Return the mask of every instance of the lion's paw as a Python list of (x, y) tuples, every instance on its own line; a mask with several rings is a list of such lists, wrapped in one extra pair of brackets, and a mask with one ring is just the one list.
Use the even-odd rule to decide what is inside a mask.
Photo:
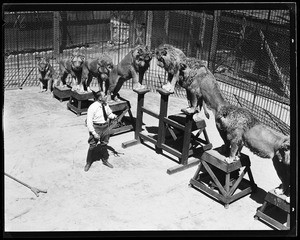
[(89, 87), (87, 87), (87, 92), (92, 92), (91, 88)]
[(288, 203), (290, 203), (290, 196), (286, 197), (285, 201)]
[(202, 120), (201, 115), (200, 117), (200, 113), (197, 113), (193, 115), (193, 120), (196, 122), (198, 122)]
[(192, 107), (188, 107), (184, 109), (181, 110), (185, 113), (191, 114), (196, 112), (196, 109)]
[(134, 84), (133, 89), (135, 90), (139, 90), (146, 89), (146, 86), (139, 83), (135, 83), (137, 84)]
[(169, 83), (168, 83), (164, 85), (163, 84), (162, 89), (163, 89), (171, 93), (174, 93), (175, 87), (173, 86)]
[(235, 160), (235, 158), (226, 157), (225, 160), (226, 163), (230, 164), (234, 162)]
[(274, 191), (276, 195), (283, 195), (284, 193), (283, 189), (281, 188), (275, 188)]

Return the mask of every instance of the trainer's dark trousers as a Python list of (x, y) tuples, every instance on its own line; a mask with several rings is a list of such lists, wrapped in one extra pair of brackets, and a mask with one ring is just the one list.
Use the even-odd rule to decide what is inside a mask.
[[(98, 141), (93, 135), (92, 133), (89, 133), (89, 137), (88, 142), (90, 144), (87, 155), (86, 163), (91, 165), (94, 160), (94, 157), (93, 157), (95, 150), (97, 146), (97, 143), (100, 144), (101, 145), (101, 149), (105, 150), (107, 145), (109, 141), (110, 135), (109, 133), (102, 136), (99, 142)], [(101, 136), (104, 131), (108, 128), (108, 124), (100, 126), (95, 124), (93, 125), (96, 132)], [(104, 151), (102, 155), (103, 159), (105, 160), (109, 159), (108, 158), (107, 154), (104, 153), (108, 151)]]

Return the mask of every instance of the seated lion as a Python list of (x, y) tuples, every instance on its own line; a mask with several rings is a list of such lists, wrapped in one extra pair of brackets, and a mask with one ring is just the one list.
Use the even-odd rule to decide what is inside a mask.
[(56, 75), (53, 67), (50, 63), (50, 58), (48, 57), (36, 57), (37, 61), (38, 77), (38, 78), (40, 82), (40, 91), (42, 92), (47, 91), (51, 93), (53, 89), (53, 79), (55, 78), (55, 74)]

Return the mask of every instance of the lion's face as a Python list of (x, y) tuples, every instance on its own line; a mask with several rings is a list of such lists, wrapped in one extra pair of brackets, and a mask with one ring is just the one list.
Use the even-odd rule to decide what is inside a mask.
[(44, 72), (48, 70), (49, 68), (50, 61), (49, 58), (44, 57), (40, 57), (42, 58), (39, 58), (37, 62), (38, 68), (40, 72)]
[(179, 64), (185, 60), (185, 54), (179, 49), (167, 44), (164, 44), (157, 49), (156, 48), (155, 53), (157, 61), (157, 65), (160, 67), (165, 69), (168, 73), (173, 75), (178, 72), (179, 68)]
[(149, 46), (137, 46), (133, 51), (132, 56), (133, 54), (134, 64), (136, 68), (148, 68), (152, 59), (152, 53), (148, 47)]
[(163, 48), (164, 49), (156, 49), (155, 54), (156, 54), (157, 64), (158, 66), (167, 70), (171, 64), (171, 61), (170, 54), (168, 54), (167, 50)]
[(190, 72), (190, 68), (184, 63), (180, 63), (179, 72), (179, 80), (182, 81), (187, 80), (189, 78)]
[(284, 141), (280, 148), (277, 152), (276, 154), (280, 162), (282, 162), (287, 165), (290, 165), (290, 139), (288, 136)]
[(85, 57), (83, 55), (76, 53), (72, 55), (71, 61), (72, 69), (75, 70), (79, 70), (81, 69), (83, 64), (85, 60)]
[(107, 55), (101, 55), (98, 59), (98, 72), (101, 74), (101, 78), (104, 80), (108, 79), (110, 73), (113, 68), (113, 63), (111, 58)]

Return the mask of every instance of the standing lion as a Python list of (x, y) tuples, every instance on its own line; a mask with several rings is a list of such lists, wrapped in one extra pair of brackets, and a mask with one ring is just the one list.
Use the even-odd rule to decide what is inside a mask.
[(101, 53), (98, 58), (94, 59), (87, 59), (84, 63), (82, 71), (82, 82), (85, 90), (86, 90), (91, 93), (90, 85), (93, 78), (93, 77), (97, 78), (98, 82), (99, 90), (105, 92), (106, 95), (108, 90), (109, 84), (109, 77), (114, 65), (113, 66), (112, 58), (106, 53)]
[(214, 76), (206, 67), (196, 63), (186, 61), (186, 63), (181, 63), (180, 71), (179, 84), (185, 88), (190, 92), (191, 101), (194, 108), (202, 101), (212, 110), (215, 116), (216, 127), (225, 144), (223, 148), (223, 155), (229, 156), (224, 159), (229, 164), (238, 159), (239, 159), (242, 148), (245, 146), (250, 149), (253, 153), (263, 158), (268, 158), (272, 159), (275, 170), (282, 183), (275, 191), (278, 194), (285, 194), (289, 197), (290, 179), (290, 137), (278, 132), (273, 129), (266, 126), (257, 119), (250, 111), (245, 108), (239, 107), (232, 105), (225, 100)]
[(135, 90), (141, 89), (145, 89), (147, 87), (144, 85), (142, 85), (143, 78), (145, 73), (148, 69), (150, 65), (150, 62), (152, 58), (152, 53), (148, 47), (149, 46), (139, 45), (129, 52), (112, 70), (109, 77), (109, 81), (108, 100), (110, 97), (114, 100), (117, 100), (118, 93), (122, 86), (124, 82), (132, 78), (133, 88)]
[(185, 54), (179, 49), (174, 47), (174, 46), (167, 44), (163, 44), (158, 47), (155, 51), (158, 66), (165, 69), (165, 70), (168, 74), (168, 78), (166, 84), (162, 86), (163, 89), (169, 92), (174, 93), (175, 86), (179, 78), (179, 74), (180, 64), (181, 63), (185, 62), (186, 58)]
[[(85, 57), (84, 55), (79, 53), (80, 52), (74, 52), (71, 57), (72, 58), (63, 59), (59, 61), (59, 77), (60, 85), (65, 86), (66, 86), (66, 79), (69, 74), (71, 74), (72, 78), (72, 91), (75, 91), (84, 92), (84, 90), (83, 85), (81, 80), (82, 74), (82, 69), (85, 61)], [(55, 85), (58, 85), (57, 81)]]

